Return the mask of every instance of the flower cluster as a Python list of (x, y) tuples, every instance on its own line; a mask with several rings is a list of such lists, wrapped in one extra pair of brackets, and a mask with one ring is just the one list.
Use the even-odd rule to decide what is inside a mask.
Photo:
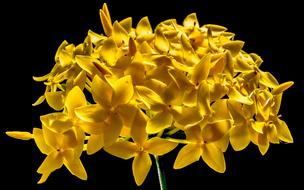
[(101, 20), (105, 35), (95, 33), (90, 30), (83, 43), (76, 46), (65, 41), (60, 46), (55, 56), (55, 65), (49, 74), (41, 77), (34, 77), (35, 81), (44, 82), (46, 88), (44, 93), (33, 105), (39, 105), (45, 100), (56, 112), (41, 116), (42, 127), (33, 129), (33, 133), (13, 131), (7, 132), (9, 136), (24, 140), (33, 139), (41, 152), (47, 156), (37, 171), (42, 176), (38, 183), (43, 183), (53, 171), (65, 165), (72, 174), (83, 180), (88, 178), (80, 157), (84, 151), (90, 155), (102, 149), (110, 154), (123, 159), (133, 159), (132, 169), (136, 185), (142, 185), (152, 165), (150, 155), (161, 156), (173, 150), (179, 144), (184, 145), (180, 150), (174, 163), (174, 169), (180, 169), (187, 166), (201, 158), (209, 167), (222, 174), (226, 169), (224, 153), (230, 143), (235, 151), (243, 150), (251, 142), (257, 145), (262, 155), (266, 154), (270, 143), (278, 144), (279, 142), (292, 143), (293, 139), (285, 122), (278, 116), (283, 92), (291, 86), (293, 82), (278, 83), (274, 76), (260, 69), (262, 59), (256, 54), (243, 51), (244, 42), (233, 39), (235, 35), (222, 26), (210, 24), (200, 26), (195, 13), (188, 15), (180, 26), (175, 19), (162, 21), (153, 32), (147, 17), (142, 18), (134, 29), (132, 25), (132, 19), (128, 18), (113, 23), (105, 3), (100, 11)]

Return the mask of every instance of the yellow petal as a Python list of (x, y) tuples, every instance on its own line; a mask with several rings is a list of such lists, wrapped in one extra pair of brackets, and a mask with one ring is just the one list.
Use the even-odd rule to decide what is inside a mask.
[(134, 56), (137, 50), (135, 42), (133, 39), (134, 38), (129, 38), (129, 54), (130, 56)]
[(160, 132), (160, 131), (165, 129), (171, 126), (173, 120), (173, 116), (168, 112), (167, 111), (163, 111), (158, 113), (152, 118), (148, 121), (146, 130), (148, 134), (152, 134)]
[(6, 134), (7, 135), (13, 138), (21, 140), (29, 140), (33, 138), (33, 134), (29, 133), (30, 132), (15, 131), (7, 131)]
[(109, 20), (111, 23), (111, 19), (107, 4), (105, 3), (103, 3), (102, 9), (104, 12), (106, 16)]
[(55, 151), (54, 151), (48, 155), (38, 169), (37, 172), (41, 174), (46, 173), (50, 173), (56, 170), (57, 169), (61, 168), (62, 164), (63, 166), (63, 161), (62, 157), (59, 152)]
[(115, 21), (113, 25), (113, 30), (112, 34), (113, 38), (117, 45), (117, 46), (126, 45), (127, 45), (127, 44), (129, 40), (129, 36), (126, 30), (116, 21)]
[(32, 106), (36, 106), (41, 104), (41, 102), (42, 104), (45, 99), (45, 95), (43, 95), (39, 97), (36, 101), (36, 102), (33, 103)]
[(150, 89), (144, 86), (136, 86), (136, 91), (139, 97), (144, 104), (149, 108), (151, 108), (151, 106), (153, 106), (157, 104), (163, 104), (163, 102), (161, 98), (157, 93)]
[[(174, 69), (171, 69), (167, 72), (169, 72), (169, 74), (172, 79), (181, 90), (184, 90), (190, 88), (188, 87), (193, 87), (193, 85), (189, 80), (183, 73), (179, 71)], [(168, 80), (167, 80), (165, 81), (170, 81)]]
[(197, 104), (197, 97), (198, 91), (196, 89), (192, 89), (188, 91), (186, 91), (184, 92), (183, 103), (186, 106), (191, 107), (195, 107)]
[(265, 122), (260, 122), (256, 121), (252, 123), (252, 128), (257, 132), (263, 134), (263, 130), (265, 125)]
[(202, 153), (202, 149), (198, 146), (195, 144), (188, 144), (184, 146), (179, 152), (174, 163), (173, 169), (180, 169), (185, 167), (199, 160)]
[(200, 84), (202, 80), (206, 80), (208, 76), (210, 67), (210, 62), (211, 58), (209, 54), (205, 55), (198, 64), (194, 66), (193, 71), (191, 78), (192, 82), (196, 85), (198, 85)]
[(249, 132), (247, 128), (247, 126), (234, 126), (230, 131), (230, 142), (232, 146), (232, 148), (236, 151), (240, 151), (244, 149), (249, 145), (250, 141), (250, 136)]
[(195, 27), (193, 26), (199, 27), (199, 24), (197, 18), (196, 13), (192, 13), (190, 14), (184, 19), (183, 23), (184, 27)]
[(227, 148), (228, 150), (229, 142), (229, 133), (228, 133), (225, 135), (219, 140), (213, 143), (223, 152), (226, 152)]
[(127, 17), (129, 18), (126, 18), (119, 22), (119, 23), (129, 34), (131, 32), (132, 28), (132, 17)]
[(109, 39), (104, 40), (103, 44), (100, 50), (100, 57), (110, 66), (115, 66), (116, 63), (118, 59), (118, 48), (115, 42), (112, 37), (108, 38)]
[(152, 34), (152, 28), (148, 19), (148, 17), (143, 17), (139, 22), (137, 25), (136, 29), (135, 31), (137, 36), (142, 35), (148, 34)]
[(86, 122), (96, 122), (94, 123), (102, 122), (107, 118), (108, 114), (108, 112), (102, 108), (99, 104), (93, 104), (89, 105), (76, 108), (75, 111), (77, 117)]
[(60, 44), (60, 45), (57, 50), (55, 56), (55, 61), (59, 61), (59, 55), (62, 49), (63, 49), (67, 46), (68, 46), (69, 43), (65, 40)]
[(74, 157), (74, 153), (73, 150), (67, 150), (63, 152), (64, 158), (64, 164), (66, 167), (70, 172), (72, 174), (83, 180), (87, 180), (87, 174), (83, 165), (80, 159), (81, 158)]
[(75, 148), (79, 142), (78, 141), (77, 137), (76, 130), (74, 130), (74, 128), (71, 129), (63, 133), (62, 143), (61, 148), (64, 149)]
[(201, 115), (207, 115), (211, 113), (212, 113), (212, 111), (210, 105), (210, 93), (209, 86), (206, 81), (202, 81), (202, 83), (201, 83), (198, 91), (198, 95), (197, 99), (198, 107), (200, 111)]
[(163, 52), (167, 53), (169, 50), (170, 46), (169, 42), (162, 32), (161, 33), (160, 29), (156, 29), (156, 34), (154, 44), (155, 42), (155, 48), (161, 52)]
[(279, 139), (287, 143), (293, 143), (293, 138), (287, 125), (284, 120), (278, 120), (278, 124), (276, 124), (278, 136)]
[(80, 128), (76, 127), (75, 126), (73, 130), (75, 131), (76, 139), (77, 143), (75, 147), (73, 147), (74, 152), (74, 156), (76, 157), (80, 157), (85, 148), (85, 144), (84, 144), (86, 136), (85, 132)]
[(94, 76), (95, 75), (99, 72), (93, 62), (95, 61), (92, 57), (88, 56), (80, 55), (76, 55), (75, 58), (76, 61), (79, 66), (82, 69), (87, 72), (90, 76)]
[(79, 86), (79, 88), (83, 90), (85, 86), (86, 82), (86, 78), (87, 76), (86, 71), (82, 70), (74, 79), (73, 82), (73, 86)]
[(270, 143), (277, 144), (279, 144), (279, 141), (277, 129), (275, 125), (273, 124), (269, 124), (271, 125), (268, 125), (267, 133), (267, 137)]
[(133, 123), (136, 116), (136, 115), (138, 108), (135, 106), (131, 104), (123, 104), (125, 105), (121, 105), (116, 109), (118, 110), (116, 110), (121, 117), (122, 118), (124, 127), (128, 127), (128, 128), (132, 126)]
[(134, 92), (133, 86), (132, 79), (130, 75), (126, 76), (125, 76), (117, 80), (113, 85), (113, 91), (112, 102), (112, 106), (115, 107), (119, 105), (126, 104), (132, 99)]
[(187, 129), (184, 131), (186, 135), (187, 140), (194, 143), (199, 143), (203, 141), (201, 131), (202, 133), (201, 128), (199, 125), (196, 125), (192, 127)]
[(45, 142), (45, 143), (53, 149), (58, 150), (56, 149), (60, 148), (60, 146), (62, 143), (63, 135), (59, 133), (57, 133), (44, 126), (42, 126), (42, 131)]
[[(144, 41), (140, 44), (139, 48), (138, 48), (140, 53), (145, 54), (151, 54), (155, 53), (155, 51), (147, 41)], [(138, 53), (137, 55), (139, 55)]]
[(92, 134), (93, 135), (90, 135), (87, 145), (87, 154), (90, 155), (91, 155), (99, 151), (103, 146), (104, 145), (103, 134), (96, 135)]
[(246, 61), (240, 57), (238, 57), (237, 56), (236, 61), (234, 65), (235, 72), (245, 72), (252, 71), (253, 69), (252, 65), (251, 65)]
[(81, 89), (77, 86), (75, 86), (68, 94), (66, 98), (65, 105), (67, 109), (69, 115), (73, 117), (74, 116), (75, 116), (74, 110), (78, 107), (85, 106), (87, 102), (84, 94)]
[(114, 114), (114, 113), (110, 115), (109, 118), (107, 122), (107, 126), (105, 127), (104, 128), (104, 146), (108, 146), (114, 143), (119, 136), (120, 133), (123, 125), (122, 120), (118, 114)]
[(137, 148), (136, 144), (133, 143), (128, 141), (119, 141), (117, 142), (116, 142), (110, 146), (104, 148), (104, 150), (108, 153), (112, 155), (126, 160), (131, 158), (135, 156), (136, 154)]
[(258, 145), (258, 137), (259, 133), (255, 131), (252, 127), (249, 127), (248, 129), (250, 136), (251, 142), (256, 145)]
[(274, 102), (273, 108), (272, 108), (275, 114), (278, 114), (281, 106), (282, 98), (283, 93), (281, 93), (277, 95), (276, 94), (273, 98)]
[(240, 124), (238, 123), (244, 124), (242, 123), (246, 122), (246, 119), (243, 113), (242, 104), (236, 101), (228, 99), (230, 100), (227, 101), (227, 105), (230, 113), (234, 121), (234, 123)]
[(271, 88), (276, 88), (279, 84), (278, 82), (272, 74), (268, 72), (260, 72), (260, 78), (259, 82), (264, 85)]
[[(171, 78), (168, 72), (168, 65), (166, 64), (162, 64), (156, 67), (155, 66), (154, 64), (152, 68), (153, 69), (147, 70), (146, 74), (146, 78), (149, 79), (155, 78), (154, 79), (164, 82), (165, 83), (167, 82), (165, 81), (170, 81)], [(148, 63), (146, 64), (150, 64), (152, 63)], [(148, 65), (146, 66), (150, 66), (152, 65)]]
[(220, 121), (211, 122), (213, 123), (208, 123), (202, 130), (202, 135), (204, 140), (208, 142), (211, 142), (216, 141), (223, 137), (229, 130), (230, 129), (232, 124), (231, 125), (231, 120), (218, 120)]
[(50, 107), (57, 111), (62, 110), (64, 106), (64, 92), (60, 91), (55, 91), (57, 92), (47, 92), (45, 93), (45, 97), (47, 102)]
[(220, 99), (216, 101), (212, 104), (212, 106), (211, 107), (214, 112), (213, 116), (212, 117), (212, 118), (214, 121), (219, 120), (231, 119), (230, 113), (229, 112), (227, 104), (227, 99)]
[(131, 135), (134, 142), (139, 145), (143, 146), (148, 136), (147, 132), (146, 131), (147, 120), (144, 113), (140, 110), (137, 110), (136, 114), (131, 126)]
[(284, 91), (291, 87), (294, 83), (295, 82), (289, 81), (284, 83), (283, 83), (276, 87), (270, 92), (274, 95), (275, 95), (279, 94)]
[(129, 127), (123, 126), (120, 134), (120, 137), (125, 138), (129, 138), (131, 135), (131, 128)]
[(228, 29), (226, 27), (218, 25), (212, 24), (206, 24), (202, 27), (210, 28), (213, 32), (217, 33), (226, 31)]
[(79, 121), (81, 122), (77, 122), (77, 126), (78, 126), (85, 132), (89, 134), (99, 134), (103, 133), (105, 127), (107, 127), (107, 124), (104, 122), (97, 122), (99, 123), (91, 122), (85, 122)]
[(145, 80), (144, 82), (144, 86), (150, 89), (155, 92), (159, 92), (157, 93), (162, 94), (162, 93), (166, 88), (167, 86), (168, 85), (163, 82), (159, 80), (155, 79), (152, 78), (152, 79)]
[(59, 59), (59, 63), (60, 63), (62, 67), (68, 66), (68, 65), (72, 64), (73, 58), (73, 51), (67, 51), (66, 49), (62, 49), (59, 53), (58, 57)]
[(267, 135), (265, 134), (259, 134), (258, 137), (258, 146), (259, 150), (263, 156), (264, 155), (265, 155), (268, 150), (269, 146), (269, 142), (267, 138)]
[(95, 102), (99, 104), (105, 108), (109, 107), (111, 104), (112, 95), (113, 91), (111, 87), (107, 82), (103, 81), (100, 77), (96, 76), (95, 76), (92, 82), (92, 94)]
[(52, 130), (58, 133), (62, 133), (68, 130), (73, 127), (73, 122), (66, 114), (59, 112), (57, 113), (53, 113), (41, 116), (40, 115), (40, 119), (43, 125)]
[(212, 143), (205, 144), (202, 149), (202, 158), (207, 165), (214, 170), (220, 173), (224, 173), (226, 169), (225, 159), (224, 156), (223, 152)]
[(39, 82), (45, 81), (45, 80), (49, 79), (50, 73), (47, 74), (43, 76), (37, 77), (33, 76), (33, 80)]
[(111, 36), (113, 28), (112, 26), (111, 19), (108, 13), (107, 9), (105, 10), (100, 10), (100, 18), (102, 23), (103, 29), (105, 33), (107, 36)]
[(91, 30), (88, 31), (88, 36), (89, 36), (91, 40), (94, 45), (98, 44), (101, 40), (105, 40), (106, 38), (106, 37), (96, 33)]
[(145, 143), (144, 149), (151, 154), (159, 156), (166, 154), (174, 149), (178, 144), (178, 143), (171, 142), (167, 140), (158, 137), (154, 137), (150, 139)]
[(250, 53), (250, 56), (253, 60), (257, 67), (260, 67), (263, 62), (262, 58), (256, 54), (254, 53)]
[(37, 183), (37, 184), (41, 184), (45, 182), (51, 173), (52, 172), (47, 172), (49, 173), (43, 173), (40, 179)]
[(209, 48), (213, 51), (219, 51), (219, 49), (215, 43), (214, 44), (214, 39), (212, 38), (216, 35), (212, 30), (212, 28), (208, 28), (207, 32), (207, 36)]
[(224, 74), (225, 73), (227, 78), (230, 79), (234, 76), (234, 63), (235, 61), (233, 60), (232, 53), (229, 51), (228, 50), (225, 54), (224, 58), (226, 65), (224, 70)]
[(165, 89), (161, 95), (162, 99), (166, 105), (182, 105), (183, 93), (174, 82), (171, 82)]
[(210, 101), (212, 101), (210, 102), (215, 101), (225, 96), (226, 95), (228, 90), (227, 89), (224, 85), (217, 83), (213, 83), (215, 84), (209, 85), (210, 97)]
[(137, 185), (139, 186), (143, 183), (149, 172), (152, 165), (152, 162), (148, 153), (144, 152), (140, 152), (134, 159), (132, 165), (132, 169), (134, 178)]
[(248, 96), (246, 96), (242, 94), (237, 90), (233, 87), (229, 87), (229, 89), (228, 93), (229, 99), (231, 99), (244, 104), (248, 105), (252, 105), (253, 103), (252, 99)]
[(176, 122), (178, 122), (180, 124), (185, 126), (185, 128), (191, 127), (195, 125), (196, 125), (201, 122), (203, 118), (200, 113), (200, 110), (195, 107), (187, 107), (183, 106), (181, 112), (173, 115)]
[(33, 136), (36, 144), (40, 151), (44, 154), (49, 154), (53, 149), (49, 146), (46, 144), (43, 134), (42, 130), (38, 128), (33, 128)]
[(236, 41), (231, 41), (224, 44), (223, 47), (223, 48), (228, 50), (230, 51), (232, 56), (234, 57), (234, 56), (238, 55), (238, 54), (243, 47), (244, 46), (244, 42), (243, 41), (235, 40)]
[(178, 61), (174, 59), (172, 60), (172, 64), (176, 69), (186, 72), (190, 72), (188, 73), (192, 72), (192, 68), (190, 66), (186, 65), (185, 64)]

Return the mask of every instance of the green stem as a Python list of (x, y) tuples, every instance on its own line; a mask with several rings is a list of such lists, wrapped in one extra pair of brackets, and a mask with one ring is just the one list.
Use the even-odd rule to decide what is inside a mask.
[(160, 186), (160, 190), (167, 190), (166, 180), (165, 177), (164, 173), (161, 169), (159, 163), (159, 161), (158, 156), (154, 155), (154, 157), (156, 164), (158, 177)]

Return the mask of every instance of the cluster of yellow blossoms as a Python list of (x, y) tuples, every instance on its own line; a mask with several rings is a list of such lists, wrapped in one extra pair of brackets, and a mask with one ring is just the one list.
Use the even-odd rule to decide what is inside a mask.
[(60, 46), (55, 56), (55, 65), (49, 74), (41, 77), (34, 77), (35, 81), (44, 82), (46, 89), (44, 94), (33, 105), (41, 104), (45, 100), (51, 108), (57, 111), (40, 117), (42, 128), (34, 128), (32, 133), (12, 131), (6, 133), (10, 136), (22, 140), (34, 139), (41, 152), (47, 156), (37, 171), (42, 177), (38, 183), (43, 183), (53, 171), (65, 165), (72, 174), (84, 180), (88, 177), (80, 159), (83, 150), (90, 155), (102, 149), (110, 154), (123, 159), (134, 158), (132, 168), (136, 185), (142, 185), (152, 165), (150, 155), (161, 156), (171, 151), (179, 144), (184, 144), (178, 154), (173, 167), (179, 169), (187, 166), (201, 158), (209, 167), (222, 174), (226, 169), (224, 155), (229, 143), (235, 151), (243, 150), (251, 142), (257, 145), (262, 155), (267, 152), (270, 143), (292, 143), (293, 139), (286, 124), (278, 114), (283, 92), (291, 86), (293, 82), (278, 83), (271, 73), (259, 70), (262, 60), (257, 54), (249, 54), (242, 50), (244, 42), (234, 39), (234, 34), (227, 31), (226, 27), (210, 24), (200, 26), (195, 13), (188, 15), (180, 26), (174, 18), (161, 22), (153, 32), (147, 17), (142, 18), (134, 29), (132, 25), (132, 19), (128, 18), (112, 23), (107, 7), (105, 3), (100, 11), (101, 20), (105, 35), (95, 33), (90, 31), (82, 44), (76, 46), (65, 41)]

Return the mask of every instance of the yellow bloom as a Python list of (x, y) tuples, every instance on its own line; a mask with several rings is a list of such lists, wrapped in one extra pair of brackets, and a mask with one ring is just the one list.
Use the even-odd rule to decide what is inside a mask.
[(62, 167), (64, 164), (70, 172), (74, 175), (81, 179), (86, 180), (87, 176), (86, 172), (81, 162), (80, 157), (82, 153), (83, 149), (84, 141), (85, 137), (83, 132), (77, 128), (74, 127), (69, 129), (64, 132), (60, 133), (53, 131), (44, 126), (43, 125), (42, 129), (36, 128), (33, 129), (33, 133), (17, 131), (12, 131), (6, 132), (7, 135), (14, 138), (23, 140), (27, 140), (34, 139), (35, 142), (40, 151), (47, 156), (43, 162), (40, 166), (37, 171), (38, 173), (42, 174), (41, 178), (37, 183), (44, 183), (52, 172)]
[(81, 89), (77, 86), (75, 86), (68, 94), (65, 100), (65, 108), (64, 112), (56, 112), (41, 116), (40, 119), (43, 125), (56, 132), (61, 133), (62, 133), (68, 130), (74, 126), (79, 126), (78, 118), (75, 115), (75, 109), (79, 107), (85, 106), (87, 104), (86, 99)]
[(135, 117), (133, 125), (131, 129), (131, 135), (134, 142), (127, 141), (123, 140), (119, 140), (110, 146), (104, 148), (106, 152), (123, 159), (129, 159), (134, 157), (132, 167), (133, 175), (136, 183), (139, 187), (142, 184), (147, 176), (152, 164), (149, 154), (160, 156), (165, 154), (169, 152), (174, 149), (177, 145), (177, 143), (171, 142), (161, 138), (157, 137), (153, 137), (149, 139), (147, 134), (145, 130), (146, 124), (146, 120), (144, 114), (140, 111), (138, 111)]
[[(81, 52), (78, 52), (80, 47), (77, 48), (72, 44), (69, 45), (67, 41), (63, 41), (57, 51), (55, 56), (55, 60), (56, 64), (55, 65), (50, 73), (44, 76), (40, 77), (33, 77), (34, 81), (40, 82), (45, 81), (46, 88), (45, 92), (32, 106), (36, 106), (42, 103), (46, 99), (49, 106), (58, 111), (63, 109), (64, 105), (65, 97), (69, 91), (75, 86), (79, 86), (82, 90), (85, 86), (86, 78), (86, 73), (80, 69), (80, 68), (75, 62), (75, 54), (79, 53), (83, 53), (86, 49), (82, 48)], [(67, 80), (66, 84), (61, 84), (66, 80)]]
[(42, 176), (38, 183), (42, 183), (46, 181), (49, 175), (54, 171), (62, 167), (64, 164), (70, 172), (74, 175), (81, 179), (86, 180), (87, 176), (86, 172), (81, 162), (80, 157), (83, 148), (84, 138), (84, 134), (80, 131), (75, 128), (70, 129), (63, 133), (57, 133), (52, 131), (45, 127), (41, 128), (43, 129), (34, 128), (33, 133), (34, 139), (37, 145), (41, 152), (47, 155), (47, 156), (43, 162), (40, 166), (37, 171), (38, 173), (42, 174)]
[(133, 87), (132, 80), (130, 76), (126, 76), (111, 82), (110, 83), (111, 78), (106, 78), (107, 81), (102, 80), (97, 76), (95, 76), (92, 82), (92, 92), (94, 100), (97, 104), (93, 104), (80, 107), (76, 109), (76, 115), (83, 121), (88, 122), (82, 126), (83, 130), (88, 133), (92, 134), (89, 140), (87, 150), (90, 155), (101, 149), (104, 145), (108, 146), (115, 142), (121, 132), (123, 125), (123, 121), (127, 120), (129, 116), (128, 114), (124, 114), (124, 109), (132, 98), (133, 96)]
[(221, 139), (228, 131), (230, 127), (230, 120), (221, 120), (216, 122), (210, 123), (202, 127), (198, 125), (194, 126), (189, 129), (185, 131), (187, 138), (186, 145), (182, 148), (178, 154), (174, 164), (174, 169), (180, 169), (189, 165), (194, 162), (199, 160), (201, 156), (205, 163), (214, 170), (221, 173), (225, 172), (226, 168), (224, 156), (222, 151), (215, 142)]

